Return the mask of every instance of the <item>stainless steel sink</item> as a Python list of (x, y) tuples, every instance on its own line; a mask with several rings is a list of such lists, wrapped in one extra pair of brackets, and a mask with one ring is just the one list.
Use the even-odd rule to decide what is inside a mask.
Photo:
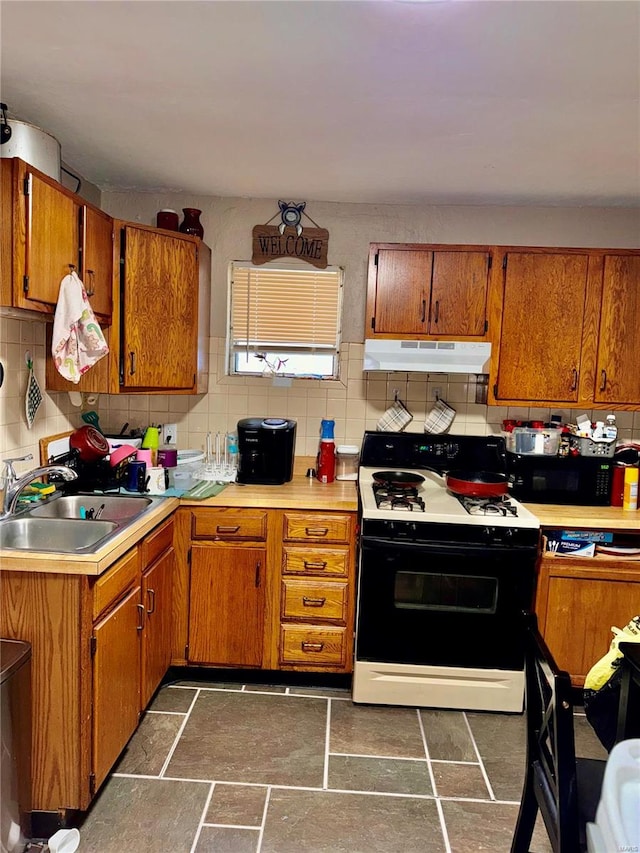
[(35, 508), (28, 514), (33, 518), (81, 519), (81, 506), (88, 512), (92, 509), (96, 515), (103, 507), (99, 520), (116, 522), (120, 524), (134, 519), (143, 513), (152, 503), (152, 498), (142, 496), (110, 495), (101, 496), (73, 495), (54, 498)]
[(0, 523), (0, 548), (11, 550), (27, 550), (62, 553), (77, 553), (96, 549), (99, 543), (106, 539), (119, 527), (115, 521), (68, 519), (36, 518), (30, 515), (8, 519)]

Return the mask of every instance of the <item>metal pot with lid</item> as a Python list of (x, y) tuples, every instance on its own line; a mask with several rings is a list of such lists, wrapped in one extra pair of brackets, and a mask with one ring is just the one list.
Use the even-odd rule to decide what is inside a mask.
[(109, 444), (103, 434), (94, 427), (89, 425), (85, 425), (75, 430), (69, 438), (70, 447), (78, 452), (80, 459), (84, 462), (94, 462), (104, 458), (108, 455), (110, 449)]

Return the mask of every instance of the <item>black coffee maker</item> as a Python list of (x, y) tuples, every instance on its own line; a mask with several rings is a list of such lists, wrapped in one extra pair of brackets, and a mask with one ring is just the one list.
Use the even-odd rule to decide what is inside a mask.
[(237, 425), (239, 459), (238, 463), (237, 482), (245, 484), (279, 485), (291, 481), (293, 474), (296, 428), (296, 421), (278, 418), (246, 418), (239, 421)]

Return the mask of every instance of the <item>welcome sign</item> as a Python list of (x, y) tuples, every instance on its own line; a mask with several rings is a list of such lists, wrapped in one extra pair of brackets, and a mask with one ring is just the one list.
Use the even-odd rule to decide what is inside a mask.
[(327, 229), (311, 228), (297, 229), (288, 225), (282, 231), (280, 226), (258, 225), (253, 228), (252, 263), (259, 265), (275, 259), (284, 258), (306, 261), (318, 268), (323, 269), (327, 267), (329, 233)]

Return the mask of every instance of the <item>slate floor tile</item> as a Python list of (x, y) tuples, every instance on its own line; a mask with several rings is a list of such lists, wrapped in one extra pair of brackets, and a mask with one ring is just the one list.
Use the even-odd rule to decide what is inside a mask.
[(79, 853), (122, 853), (126, 851), (151, 851), (157, 842), (161, 842), (161, 849), (175, 853), (190, 853), (209, 792), (210, 786), (201, 782), (171, 781), (116, 776), (109, 779), (80, 828), (81, 842), (78, 849)]
[(324, 767), (327, 709), (327, 700), (225, 691), (202, 691), (198, 697), (167, 770), (167, 775), (193, 779), (318, 787), (322, 785)]
[(369, 758), (330, 755), (329, 760), (328, 787), (332, 789), (408, 794), (432, 795), (433, 793), (427, 761), (395, 759)]
[(262, 822), (267, 789), (263, 786), (241, 785), (227, 785), (218, 783), (215, 786), (210, 804), (205, 817), (205, 823), (251, 826), (260, 826)]
[(420, 714), (423, 724), (430, 758), (434, 760), (457, 761), (478, 761), (463, 711), (420, 710)]
[(153, 713), (144, 716), (137, 730), (127, 745), (118, 763), (113, 772), (144, 775), (159, 775), (184, 720), (184, 715)]
[(240, 829), (236, 828), (203, 826), (194, 853), (256, 853), (259, 837), (258, 831), (249, 829)]
[(454, 797), (488, 799), (489, 794), (480, 766), (476, 764), (433, 762), (432, 767), (437, 794), (441, 797)]
[(374, 795), (292, 790), (272, 790), (269, 804), (261, 849), (262, 853), (377, 853), (441, 853), (445, 847), (435, 800), (400, 797), (383, 797)]
[(331, 721), (330, 752), (337, 753), (389, 757), (426, 758), (425, 750), (416, 709), (362, 705), (337, 702), (332, 704)]
[(170, 686), (162, 687), (149, 707), (149, 710), (154, 711), (186, 713), (189, 709), (197, 692), (196, 690)]

